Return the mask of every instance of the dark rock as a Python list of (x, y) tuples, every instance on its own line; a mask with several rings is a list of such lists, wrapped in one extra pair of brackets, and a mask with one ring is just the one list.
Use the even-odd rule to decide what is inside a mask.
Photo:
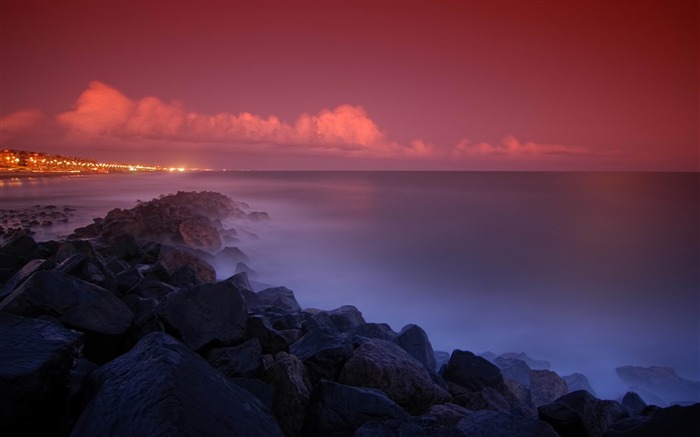
[(76, 436), (99, 435), (158, 435), (181, 436), (189, 435), (264, 436), (283, 436), (282, 431), (268, 410), (260, 401), (216, 371), (194, 352), (164, 333), (154, 333), (145, 337), (129, 352), (97, 370), (90, 377), (94, 391), (94, 396), (80, 417), (71, 435)]
[(640, 416), (647, 406), (643, 399), (635, 392), (627, 392), (624, 396), (622, 400), (622, 405), (627, 411), (630, 416)]
[(627, 429), (617, 429), (617, 424), (604, 435), (607, 437), (657, 437), (662, 436), (685, 437), (696, 437), (700, 432), (700, 403), (689, 406), (673, 406), (658, 410), (648, 418), (636, 422)]
[(258, 379), (252, 378), (236, 377), (231, 379), (235, 384), (244, 389), (257, 398), (271, 411), (272, 411), (274, 404), (274, 392), (275, 390), (273, 386)]
[(276, 287), (274, 288), (268, 288), (257, 293), (259, 303), (253, 307), (264, 306), (268, 306), (276, 308), (277, 310), (281, 310), (299, 312), (301, 309), (294, 295), (293, 291), (285, 287)]
[(117, 292), (117, 282), (115, 276), (106, 266), (103, 257), (97, 252), (92, 244), (87, 240), (71, 240), (63, 243), (56, 255), (56, 261), (63, 264), (58, 268), (63, 272), (99, 286), (113, 292)]
[(243, 262), (238, 262), (236, 265), (235, 273), (241, 273), (245, 272), (248, 276), (252, 278), (256, 278), (259, 274), (253, 269)]
[[(141, 270), (141, 272), (145, 279), (158, 281), (168, 283), (171, 279), (171, 275), (169, 271), (167, 266), (161, 261), (157, 261), (157, 262), (146, 267)], [(190, 267), (189, 265), (184, 267)]]
[(433, 417), (441, 424), (450, 427), (456, 426), (462, 419), (468, 415), (473, 413), (473, 411), (456, 404), (450, 403), (444, 404), (437, 404), (430, 407), (430, 408), (425, 415)]
[(53, 269), (56, 265), (53, 260), (36, 259), (30, 261), (19, 270), (5, 283), (0, 288), (0, 302), (6, 297), (17, 287), (21, 284), (36, 271)]
[(127, 334), (127, 345), (131, 347), (137, 343), (140, 339), (153, 332), (164, 331), (164, 327), (156, 313), (158, 304), (158, 300), (151, 298), (143, 298), (133, 294), (124, 297), (124, 303), (127, 304), (134, 314), (134, 319), (130, 328)]
[(168, 282), (170, 284), (176, 287), (181, 288), (191, 287), (198, 284), (202, 283), (196, 272), (192, 267), (188, 266), (183, 266), (172, 274)]
[(119, 259), (128, 261), (142, 256), (141, 250), (135, 238), (132, 234), (123, 234), (114, 238), (109, 244), (97, 250), (104, 256), (113, 256)]
[(211, 265), (201, 258), (187, 251), (166, 246), (162, 246), (159, 251), (158, 260), (162, 262), (171, 276), (183, 267), (187, 266), (194, 270), (200, 283), (213, 283), (216, 279), (216, 272)]
[(525, 362), (531, 369), (536, 370), (546, 370), (550, 369), (551, 365), (549, 361), (544, 360), (534, 359), (530, 357), (524, 352), (518, 353), (514, 353), (510, 352), (499, 355), (504, 358), (512, 358), (520, 360)]
[(443, 365), (445, 365), (449, 362), (450, 356), (451, 355), (447, 352), (441, 351), (435, 351), (434, 354), (436, 362), (436, 369), (438, 372), (442, 369)]
[(433, 383), (428, 372), (423, 365), (394, 343), (376, 339), (371, 339), (358, 347), (343, 367), (339, 382), (354, 386), (376, 388), (382, 390), (395, 402), (412, 414), (420, 414), (433, 404), (446, 402), (450, 400), (449, 394)]
[(267, 354), (274, 354), (283, 351), (288, 351), (289, 344), (283, 334), (273, 328), (269, 321), (264, 316), (258, 315), (253, 315), (248, 318), (246, 332), (247, 338), (257, 338), (262, 346), (262, 351)]
[(127, 262), (121, 259), (113, 258), (105, 258), (105, 265), (108, 270), (116, 276), (120, 273), (131, 268), (131, 265)]
[(129, 294), (134, 294), (147, 299), (154, 299), (161, 302), (170, 294), (178, 290), (178, 289), (171, 285), (155, 280), (143, 280), (129, 290)]
[(318, 328), (309, 332), (289, 347), (290, 352), (298, 357), (307, 367), (310, 375), (313, 381), (324, 379), (333, 381), (337, 381), (343, 366), (352, 354), (354, 349), (351, 337), (347, 334), (338, 332), (323, 328)]
[(562, 437), (577, 436), (602, 437), (611, 424), (623, 418), (626, 414), (620, 405), (611, 401), (601, 401), (585, 391), (577, 391), (568, 394), (558, 399), (553, 403), (538, 407), (539, 418), (550, 424)]
[(15, 255), (24, 258), (25, 262), (32, 259), (35, 259), (40, 257), (39, 247), (34, 239), (27, 235), (16, 235), (0, 244), (0, 252), (7, 254)]
[(220, 268), (224, 268), (228, 266), (232, 267), (236, 266), (239, 262), (249, 262), (250, 260), (246, 254), (237, 247), (226, 247), (214, 255), (215, 256), (216, 263)]
[(553, 371), (547, 370), (531, 370), (530, 375), (530, 392), (532, 405), (536, 408), (542, 405), (548, 404), (563, 396), (569, 392), (568, 387), (563, 379)]
[(6, 433), (13, 433), (17, 435), (58, 435), (66, 433), (62, 426), (62, 420), (67, 411), (71, 373), (81, 349), (83, 337), (80, 333), (66, 329), (55, 323), (8, 314), (0, 313), (0, 349), (2, 353), (0, 369), (0, 420)]
[(273, 406), (273, 411), (285, 433), (292, 436), (300, 435), (310, 399), (312, 386), (311, 381), (305, 367), (297, 357), (280, 351), (274, 358), (274, 362), (265, 368), (265, 380), (275, 387)]
[(179, 232), (183, 240), (188, 246), (210, 252), (218, 251), (221, 247), (221, 240), (217, 229), (203, 219), (190, 219), (184, 221), (179, 224)]
[(206, 358), (209, 363), (223, 374), (231, 378), (240, 377), (253, 377), (257, 375), (262, 367), (262, 348), (258, 339), (254, 338), (238, 346), (219, 348), (214, 348), (207, 352)]
[(577, 391), (581, 390), (585, 390), (594, 396), (597, 396), (586, 376), (579, 373), (575, 373), (570, 375), (562, 376), (567, 385), (569, 392)]
[(520, 404), (524, 407), (528, 408), (532, 408), (531, 415), (536, 416), (537, 414), (533, 407), (530, 390), (519, 383), (511, 379), (504, 379), (504, 384), (508, 389), (518, 400)]
[(400, 332), (395, 342), (413, 357), (424, 365), (429, 371), (434, 372), (436, 365), (433, 349), (428, 337), (424, 330), (415, 324), (408, 324)]
[(300, 330), (302, 323), (302, 316), (300, 312), (283, 310), (273, 307), (260, 307), (260, 306), (252, 310), (253, 313), (263, 316), (268, 319), (274, 328), (281, 331), (293, 329), (296, 330)]
[(446, 427), (442, 425), (433, 417), (410, 417), (402, 419), (391, 419), (383, 421), (374, 421), (368, 422), (363, 425), (355, 432), (354, 437), (422, 437), (426, 436), (439, 437), (463, 437), (462, 433), (455, 429)]
[(252, 291), (252, 287), (249, 280), (247, 273), (242, 272), (234, 275), (224, 280), (233, 284), (238, 288), (242, 295), (246, 303), (246, 306), (251, 309), (259, 308), (261, 306), (261, 302), (258, 297), (256, 293)]
[(666, 367), (652, 366), (647, 368), (635, 366), (625, 366), (616, 368), (618, 376), (635, 391), (639, 393), (642, 397), (645, 397), (645, 392), (650, 392), (666, 401), (662, 407), (671, 403), (686, 402), (700, 402), (700, 382), (685, 379), (678, 376), (673, 368)]
[(23, 256), (5, 252), (0, 249), (0, 282), (6, 281), (12, 277), (15, 274), (25, 265), (30, 261), (28, 258)]
[(135, 267), (131, 267), (116, 274), (115, 277), (118, 293), (124, 294), (128, 292), (139, 284), (143, 280), (143, 276), (140, 270)]
[(181, 338), (186, 345), (196, 351), (211, 346), (231, 346), (240, 343), (244, 340), (247, 317), (247, 308), (237, 287), (229, 282), (224, 281), (213, 284), (204, 284), (174, 292), (168, 295), (158, 308), (158, 313), (167, 330), (174, 333), (176, 337)]
[(352, 328), (349, 332), (354, 335), (368, 338), (372, 338), (394, 342), (399, 334), (393, 331), (389, 325), (385, 323), (364, 323)]
[(88, 333), (92, 333), (108, 335), (122, 335), (129, 327), (134, 316), (127, 306), (107, 290), (97, 286), (57, 271), (38, 271), (33, 274), (0, 304), (0, 311), (30, 317), (37, 317), (43, 315), (49, 315), (54, 317), (66, 326)]
[(360, 311), (355, 307), (351, 305), (345, 305), (333, 310), (327, 311), (319, 311), (304, 321), (302, 328), (306, 333), (313, 329), (321, 327), (342, 332), (348, 332), (353, 328), (362, 324), (366, 323)]
[(457, 429), (463, 433), (463, 435), (471, 437), (560, 437), (552, 427), (545, 422), (532, 418), (509, 414), (504, 412), (483, 410), (485, 411), (478, 411), (468, 415), (457, 424)]
[(352, 435), (363, 423), (373, 420), (395, 418), (407, 418), (408, 414), (381, 391), (377, 389), (353, 387), (322, 380), (314, 389), (305, 424), (303, 435), (308, 436), (326, 436), (330, 437)]
[(511, 410), (511, 405), (504, 395), (494, 388), (490, 387), (485, 387), (478, 391), (463, 394), (454, 398), (454, 403), (470, 410), (490, 410), (508, 412)]
[(454, 350), (447, 364), (441, 370), (441, 374), (447, 383), (451, 383), (463, 388), (467, 391), (477, 391), (485, 387), (494, 387), (504, 382), (499, 368), (485, 359), (474, 354), (468, 351)]

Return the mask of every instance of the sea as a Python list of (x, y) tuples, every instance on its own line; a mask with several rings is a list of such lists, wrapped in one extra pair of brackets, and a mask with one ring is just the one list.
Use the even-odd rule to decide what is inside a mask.
[[(613, 369), (625, 365), (672, 367), (683, 377), (700, 381), (700, 173), (564, 172), (235, 172), (230, 171), (93, 175), (0, 179), (0, 198), (3, 210), (49, 205), (75, 209), (67, 223), (38, 229), (36, 240), (59, 238), (116, 208), (129, 208), (160, 195), (182, 191), (218, 191), (270, 215), (269, 222), (236, 222), (241, 240), (236, 245), (249, 255), (258, 282), (292, 289), (302, 307), (328, 309), (354, 304), (369, 322), (387, 322), (396, 332), (409, 323), (417, 324), (427, 332), (435, 351), (469, 350), (475, 353), (524, 352), (536, 359), (548, 360), (558, 374), (584, 373), (600, 396), (615, 398), (627, 389)], [(222, 279), (234, 272), (218, 271)]]

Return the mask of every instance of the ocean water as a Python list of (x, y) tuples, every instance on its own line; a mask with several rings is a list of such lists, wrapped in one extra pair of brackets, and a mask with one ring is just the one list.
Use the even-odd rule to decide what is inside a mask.
[(686, 378), (700, 380), (700, 173), (611, 173), (409, 172), (209, 172), (173, 174), (111, 175), (3, 180), (0, 189), (3, 210), (50, 204), (77, 208), (68, 224), (45, 229), (36, 238), (47, 239), (63, 235), (116, 207), (129, 208), (144, 200), (180, 190), (214, 190), (248, 203), (252, 209), (269, 212), (271, 222), (237, 224), (258, 236), (244, 238), (239, 246), (251, 256), (251, 267), (259, 273), (258, 281), (292, 288), (302, 306), (329, 309), (348, 304), (358, 306), (367, 321), (388, 323), (397, 331), (410, 322), (425, 328), (435, 349), (451, 352), (455, 348), (481, 353), (525, 352), (535, 358), (549, 360), (560, 375), (577, 372), (585, 373), (600, 396), (615, 397), (625, 390), (613, 369), (625, 364), (671, 366)]

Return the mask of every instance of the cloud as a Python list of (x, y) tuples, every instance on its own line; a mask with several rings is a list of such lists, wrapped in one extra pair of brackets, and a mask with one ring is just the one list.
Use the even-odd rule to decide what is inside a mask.
[(28, 109), (15, 112), (7, 116), (0, 118), (0, 130), (4, 134), (24, 131), (32, 128), (38, 125), (43, 121), (44, 117), (43, 113), (41, 111), (34, 109)]
[(531, 142), (522, 142), (510, 134), (504, 138), (500, 143), (496, 144), (484, 143), (472, 144), (466, 138), (453, 147), (451, 155), (455, 157), (484, 156), (501, 156), (522, 157), (540, 155), (581, 155), (591, 153), (588, 149), (580, 147), (576, 147), (553, 144), (542, 144)]
[(124, 139), (154, 139), (196, 142), (220, 142), (250, 144), (265, 143), (280, 146), (313, 148), (317, 150), (375, 153), (385, 153), (390, 149), (395, 149), (395, 145), (388, 142), (386, 136), (360, 106), (342, 105), (330, 110), (323, 110), (317, 114), (302, 114), (293, 125), (272, 116), (265, 118), (246, 112), (238, 114), (224, 113), (209, 115), (187, 112), (180, 104), (169, 104), (150, 96), (134, 102), (117, 90), (94, 80), (78, 99), (74, 110), (57, 115), (58, 122), (67, 128), (72, 138), (88, 141), (105, 137), (114, 137)]

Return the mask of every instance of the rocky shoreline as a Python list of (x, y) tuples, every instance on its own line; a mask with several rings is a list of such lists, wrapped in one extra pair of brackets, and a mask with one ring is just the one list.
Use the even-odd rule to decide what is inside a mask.
[[(426, 333), (417, 325), (408, 325), (397, 333), (387, 324), (366, 322), (358, 308), (346, 306), (331, 310), (301, 309), (291, 289), (253, 284), (249, 258), (236, 246), (238, 231), (223, 222), (268, 220), (266, 213), (251, 211), (246, 205), (214, 192), (179, 193), (144, 202), (129, 210), (115, 209), (61, 241), (37, 242), (24, 232), (9, 234), (0, 249), (0, 288), (0, 421), (11, 436), (32, 433), (79, 436), (107, 435), (296, 436), (696, 436), (700, 428), (700, 404), (664, 406), (647, 405), (637, 393), (629, 392), (620, 401), (596, 399), (583, 375), (560, 376), (518, 355), (482, 356), (458, 349), (449, 354), (434, 351)], [(674, 394), (696, 389), (667, 370), (620, 368), (630, 384), (669, 378), (679, 386)], [(216, 272), (224, 267), (238, 273), (219, 281)]]

